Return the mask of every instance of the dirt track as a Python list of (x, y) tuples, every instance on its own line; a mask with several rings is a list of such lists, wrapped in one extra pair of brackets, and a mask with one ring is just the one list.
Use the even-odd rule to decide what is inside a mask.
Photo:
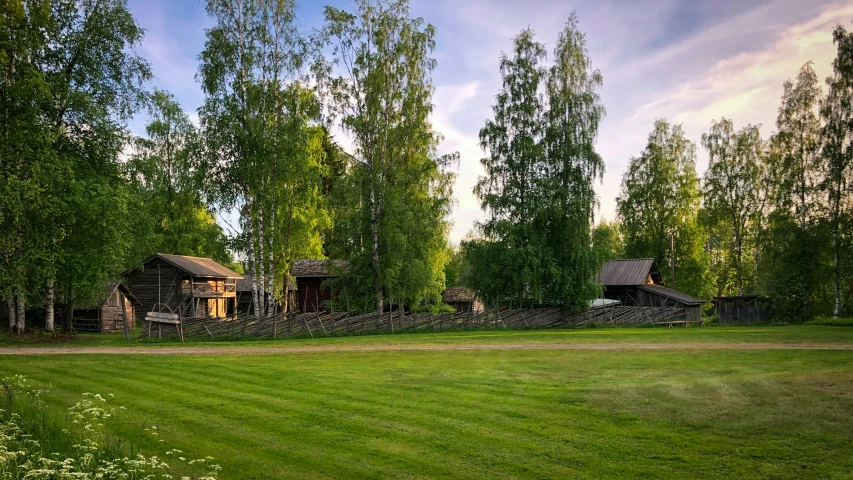
[(340, 345), (309, 346), (239, 347), (209, 346), (182, 347), (25, 347), (0, 348), (0, 355), (66, 355), (70, 354), (85, 355), (99, 354), (122, 355), (276, 355), (310, 353), (359, 352), (430, 351), (522, 350), (722, 350), (766, 350), (775, 349), (798, 350), (853, 350), (853, 344), (787, 343), (742, 343), (738, 344), (712, 343), (607, 343), (565, 344), (507, 343), (503, 344), (430, 344)]

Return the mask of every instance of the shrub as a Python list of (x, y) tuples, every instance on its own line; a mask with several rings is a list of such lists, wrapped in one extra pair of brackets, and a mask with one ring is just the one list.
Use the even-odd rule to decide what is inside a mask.
[(805, 323), (808, 325), (837, 326), (842, 327), (853, 327), (853, 318), (845, 318), (823, 317), (817, 317)]
[[(108, 406), (108, 396), (84, 392), (82, 400), (68, 408), (63, 422), (51, 413), (43, 401), (46, 391), (33, 388), (26, 377), (18, 376), (1, 379), (5, 397), (5, 405), (0, 410), (0, 479), (102, 479), (106, 480), (167, 479), (173, 478), (169, 464), (156, 456), (147, 457), (141, 454), (128, 457), (125, 453), (121, 440), (110, 436), (106, 426), (125, 408)], [(220, 466), (211, 463), (212, 457), (189, 460), (181, 456), (181, 450), (166, 451), (169, 461), (178, 462), (176, 470), (191, 473), (181, 479), (216, 480)], [(145, 431), (157, 437), (157, 427)]]

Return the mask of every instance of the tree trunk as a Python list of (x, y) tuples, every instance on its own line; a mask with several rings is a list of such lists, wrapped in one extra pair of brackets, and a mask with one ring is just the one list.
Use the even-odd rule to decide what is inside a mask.
[(256, 269), (258, 280), (259, 308), (259, 318), (267, 316), (266, 309), (266, 297), (268, 293), (265, 276), (264, 267), (264, 251), (267, 250), (265, 243), (265, 228), (262, 208), (258, 208), (257, 215), (257, 239), (258, 250), (255, 256), (256, 260)]
[(49, 332), (54, 332), (55, 295), (54, 278), (48, 278), (46, 285), (45, 308), (45, 330)]
[(253, 313), (256, 318), (260, 318), (260, 305), (258, 293), (258, 284), (257, 280), (258, 274), (256, 258), (254, 253), (255, 233), (254, 211), (252, 209), (250, 204), (248, 210), (249, 217), (246, 222), (248, 234), (248, 266), (250, 274), (252, 293), (252, 297)]
[(10, 288), (8, 292), (6, 300), (6, 304), (9, 316), (9, 332), (14, 333), (17, 324), (16, 317), (16, 308), (13, 290)]
[(120, 301), (120, 305), (122, 310), (123, 326), (123, 338), (128, 339), (130, 338), (130, 334), (129, 321), (127, 313), (126, 297), (119, 290)]
[(267, 308), (266, 306), (267, 315), (270, 316), (274, 314), (275, 301), (274, 274), (274, 247), (273, 243), (275, 228), (275, 211), (273, 207), (270, 212), (269, 230), (271, 233), (269, 236), (267, 248), (267, 269), (266, 273), (267, 277), (267, 286), (268, 290), (267, 297)]
[(833, 237), (834, 285), (834, 307), (833, 316), (838, 319), (841, 315), (841, 311), (842, 305), (841, 301), (840, 280), (839, 251), (839, 240), (837, 220), (836, 218), (836, 224), (834, 227)]
[(375, 305), (376, 311), (380, 313), (384, 310), (384, 302), (382, 288), (382, 284), (380, 278), (380, 261), (379, 238), (379, 209), (378, 200), (376, 192), (375, 181), (372, 181), (369, 202), (370, 200), (371, 224), (372, 252), (372, 260), (374, 271), (374, 283)]
[(17, 319), (16, 328), (16, 333), (20, 335), (25, 333), (25, 327), (26, 315), (25, 310), (26, 306), (25, 299), (25, 294), (18, 288), (17, 295), (17, 304), (16, 321)]

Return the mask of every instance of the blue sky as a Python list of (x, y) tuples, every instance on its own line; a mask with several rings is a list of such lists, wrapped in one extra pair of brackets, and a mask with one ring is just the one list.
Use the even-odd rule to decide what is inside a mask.
[[(853, 18), (853, 2), (813, 0), (746, 1), (730, 0), (686, 1), (662, 0), (643, 1), (449, 0), (411, 0), (412, 15), (422, 17), (437, 28), (434, 125), (446, 137), (440, 148), (445, 152), (458, 151), (461, 156), (456, 185), (451, 240), (458, 243), (483, 214), (471, 190), (481, 172), (477, 135), (485, 120), (491, 117), (491, 106), (500, 86), (498, 60), (501, 50), (509, 50), (512, 37), (526, 27), (534, 28), (538, 39), (551, 50), (571, 11), (577, 11), (595, 69), (600, 69), (605, 80), (601, 95), (607, 110), (597, 147), (607, 166), (604, 181), (596, 187), (601, 204), (599, 216), (612, 221), (621, 178), (631, 156), (641, 153), (654, 120), (662, 117), (683, 125), (688, 136), (697, 143), (713, 119), (732, 118), (737, 128), (748, 123), (761, 124), (763, 137), (772, 134), (783, 82), (796, 74), (800, 66), (811, 59), (821, 80), (829, 74), (835, 51), (831, 41), (831, 30), (838, 22), (849, 26)], [(204, 97), (194, 78), (206, 28), (212, 25), (201, 0), (129, 0), (131, 10), (147, 32), (140, 53), (151, 62), (156, 86), (171, 91), (193, 118)], [(321, 27), (323, 6), (351, 7), (350, 1), (298, 1), (297, 18), (305, 30)], [(707, 165), (707, 156), (700, 147), (697, 169), (701, 177)], [(130, 124), (135, 133), (143, 132), (144, 119), (140, 117)]]

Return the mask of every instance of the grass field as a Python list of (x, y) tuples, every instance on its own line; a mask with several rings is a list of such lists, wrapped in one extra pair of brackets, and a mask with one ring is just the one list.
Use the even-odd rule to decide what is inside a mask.
[[(257, 346), (426, 344), (437, 345), (595, 343), (614, 346), (605, 350), (525, 350), (335, 351), (273, 355), (46, 355), (0, 356), (0, 377), (20, 372), (49, 387), (58, 406), (72, 403), (83, 392), (113, 393), (128, 410), (124, 430), (118, 432), (150, 454), (158, 450), (157, 440), (139, 435), (143, 425), (157, 425), (168, 446), (215, 457), (223, 466), (222, 478), (564, 478), (568, 477), (727, 478), (853, 478), (853, 350), (805, 350), (795, 346), (853, 346), (853, 329), (830, 327), (693, 328), (689, 329), (607, 329), (519, 332), (472, 332), (217, 344), (227, 349)], [(719, 349), (725, 344), (774, 343), (787, 348), (755, 350)], [(124, 345), (125, 341), (96, 336), (66, 345)], [(639, 345), (697, 345), (692, 349), (640, 350)]]

